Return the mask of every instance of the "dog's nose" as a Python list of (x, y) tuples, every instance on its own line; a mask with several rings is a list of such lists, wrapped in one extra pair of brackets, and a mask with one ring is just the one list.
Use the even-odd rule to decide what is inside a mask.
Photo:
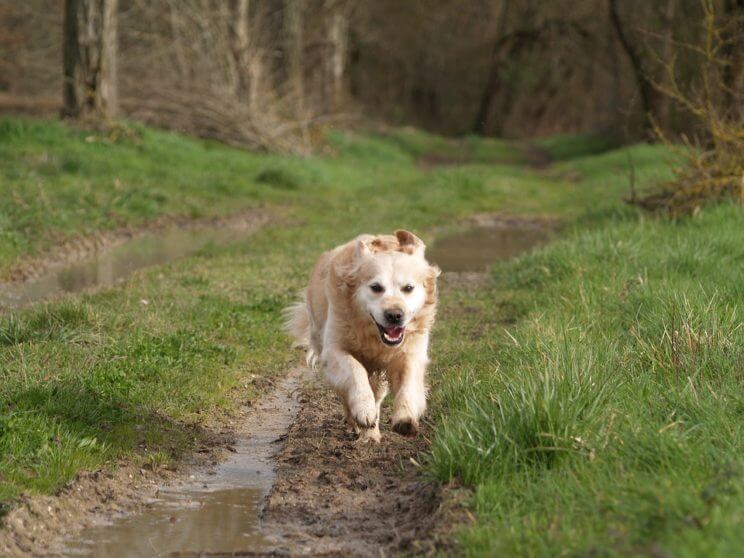
[(399, 308), (393, 308), (384, 311), (384, 316), (386, 320), (389, 324), (395, 325), (399, 325), (403, 323), (404, 314), (403, 310)]

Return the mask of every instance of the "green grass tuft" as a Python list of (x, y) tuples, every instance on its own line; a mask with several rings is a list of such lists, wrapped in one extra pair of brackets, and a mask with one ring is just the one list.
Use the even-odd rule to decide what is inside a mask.
[[(741, 209), (722, 205), (692, 220), (679, 222), (622, 220), (591, 231), (578, 232), (536, 253), (496, 267), (492, 285), (477, 295), (478, 305), (506, 304), (520, 317), (516, 326), (494, 326), (471, 342), (445, 335), (446, 343), (435, 350), (455, 352), (448, 359), (455, 364), (467, 354), (489, 352), (492, 357), (479, 365), (437, 370), (438, 389), (435, 406), (444, 415), (432, 447), (431, 472), (444, 483), (454, 479), (473, 488), (478, 523), (462, 532), (463, 549), (470, 555), (644, 554), (655, 548), (671, 555), (725, 555), (743, 542), (738, 530), (744, 486), (744, 427), (741, 388), (744, 383), (744, 330), (739, 313), (743, 297), (744, 247), (740, 241)], [(461, 332), (464, 326), (456, 322), (446, 326)]]

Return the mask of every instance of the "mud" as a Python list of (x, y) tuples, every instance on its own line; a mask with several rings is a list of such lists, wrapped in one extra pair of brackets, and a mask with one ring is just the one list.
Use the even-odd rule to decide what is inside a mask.
[(239, 421), (241, 428), (230, 437), (224, 435), (212, 450), (178, 472), (136, 470), (122, 463), (116, 473), (98, 472), (81, 475), (56, 496), (28, 498), (6, 517), (0, 535), (0, 555), (13, 558), (23, 556), (253, 556), (282, 555), (305, 556), (382, 556), (402, 553), (430, 554), (444, 551), (449, 545), (448, 527), (463, 521), (458, 491), (443, 490), (423, 476), (420, 462), (428, 444), (426, 424), (420, 437), (406, 438), (392, 432), (387, 416), (382, 421), (383, 442), (361, 444), (344, 423), (340, 402), (317, 379), (299, 389), (303, 376), (296, 370)]
[(554, 157), (549, 151), (531, 142), (517, 141), (512, 142), (517, 151), (512, 155), (495, 155), (488, 159), (477, 158), (471, 146), (464, 140), (450, 139), (446, 142), (453, 148), (448, 153), (424, 153), (417, 158), (417, 163), (420, 168), (428, 170), (440, 167), (459, 166), (470, 164), (486, 164), (496, 165), (500, 164), (509, 165), (521, 164), (530, 170), (545, 171), (549, 169), (554, 162)]
[(522, 145), (521, 148), (522, 156), (528, 168), (535, 170), (544, 170), (551, 166), (554, 160), (553, 155), (547, 150), (533, 143), (528, 142)]
[(358, 442), (356, 435), (345, 427), (341, 406), (334, 394), (323, 388), (312, 388), (305, 392), (303, 406), (296, 421), (287, 434), (282, 450), (277, 457), (277, 478), (267, 502), (264, 518), (267, 531), (283, 534), (274, 538), (277, 551), (299, 556), (384, 556), (402, 553), (430, 553), (447, 545), (447, 535), (441, 528), (442, 519), (453, 507), (449, 496), (444, 498), (434, 483), (425, 479), (420, 464), (428, 444), (426, 426), (421, 436), (406, 438), (392, 432), (387, 409), (383, 409), (382, 440), (379, 444)]
[(122, 462), (114, 471), (99, 471), (82, 473), (52, 496), (24, 496), (2, 520), (0, 532), (0, 556), (11, 558), (34, 556), (53, 556), (60, 548), (62, 534), (79, 531), (88, 528), (103, 517), (114, 518), (142, 510), (155, 495), (159, 483), (176, 477), (175, 473), (168, 471), (154, 472), (136, 468)]
[[(65, 550), (76, 535), (83, 532), (87, 534), (103, 526), (146, 513), (179, 490), (185, 494), (206, 484), (213, 492), (224, 488), (215, 481), (210, 484), (202, 479), (212, 477), (222, 463), (220, 479), (230, 479), (232, 474), (230, 464), (241, 459), (243, 444), (248, 442), (247, 434), (264, 418), (262, 409), (276, 399), (277, 392), (281, 395), (284, 383), (272, 388), (268, 380), (267, 394), (260, 404), (254, 406), (250, 400), (230, 416), (217, 417), (210, 426), (200, 426), (198, 451), (183, 456), (167, 468), (144, 469), (125, 461), (111, 464), (102, 470), (81, 473), (51, 496), (38, 496), (24, 495), (4, 517), (0, 517), (0, 557), (13, 557), (75, 555)], [(259, 491), (265, 492), (269, 486), (258, 484)], [(291, 415), (282, 425), (285, 429), (291, 420)]]
[(510, 259), (545, 243), (555, 236), (556, 226), (546, 219), (530, 219), (492, 214), (483, 214), (472, 217), (469, 222), (470, 228), (454, 234), (437, 237), (427, 251), (427, 260), (437, 264), (444, 272), (483, 272), (495, 262)]
[(299, 369), (289, 373), (271, 394), (263, 398), (248, 418), (241, 423), (237, 439), (227, 460), (218, 466), (190, 475), (187, 481), (159, 489), (156, 497), (141, 513), (111, 522), (105, 522), (66, 542), (62, 554), (77, 556), (105, 556), (113, 558), (180, 555), (270, 551), (271, 547), (264, 535), (261, 525), (262, 504), (274, 481), (274, 466), (272, 458), (279, 448), (277, 441), (295, 419), (299, 406), (297, 395), (305, 372)]
[(40, 256), (24, 258), (4, 274), (0, 274), (0, 292), (17, 287), (19, 283), (39, 280), (54, 273), (63, 272), (65, 267), (80, 264), (84, 269), (89, 261), (101, 258), (109, 251), (131, 242), (144, 240), (144, 244), (155, 244), (158, 236), (170, 238), (172, 243), (184, 245), (185, 241), (178, 241), (179, 237), (184, 238), (198, 238), (203, 232), (214, 237), (214, 242), (228, 241), (232, 238), (241, 238), (254, 232), (269, 221), (266, 213), (256, 210), (250, 210), (226, 217), (207, 219), (192, 219), (185, 217), (162, 217), (139, 227), (124, 227), (110, 231), (104, 231), (91, 235), (85, 235), (62, 241), (47, 253)]

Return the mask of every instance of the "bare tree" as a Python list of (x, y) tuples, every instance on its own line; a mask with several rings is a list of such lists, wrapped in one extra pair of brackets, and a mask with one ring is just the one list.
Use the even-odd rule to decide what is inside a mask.
[[(687, 116), (678, 101), (665, 98), (652, 84), (664, 80), (664, 61), (673, 55), (680, 87), (702, 87), (693, 50), (677, 48), (680, 43), (696, 44), (703, 15), (698, 0), (585, 0), (523, 1), (487, 0), (312, 0), (132, 0), (118, 2), (119, 56), (113, 58), (116, 21), (105, 23), (104, 8), (114, 15), (115, 0), (0, 0), (0, 85), (6, 105), (20, 99), (50, 111), (57, 110), (64, 87), (66, 114), (115, 111), (118, 81), (119, 114), (154, 125), (250, 147), (278, 151), (304, 151), (323, 135), (310, 133), (313, 128), (348, 117), (350, 109), (360, 109), (373, 118), (393, 123), (416, 125), (447, 134), (479, 132), (513, 137), (567, 133), (624, 133), (627, 139), (639, 136), (649, 116), (672, 137), (696, 136), (698, 124)], [(728, 112), (741, 116), (744, 105), (736, 97), (744, 88), (744, 51), (734, 37), (744, 35), (740, 16), (744, 0), (713, 0), (721, 17), (720, 71), (715, 84)], [(57, 31), (63, 27), (61, 4), (68, 8), (65, 36)], [(65, 50), (64, 84), (57, 55)], [(118, 80), (105, 78), (113, 73), (118, 58)]]
[(496, 93), (500, 86), (500, 62), (508, 42), (504, 40), (504, 33), (507, 15), (507, 3), (501, 3), (496, 32), (496, 37), (492, 49), (488, 78), (484, 87), (474, 125), (474, 131), (481, 134), (486, 131), (487, 124)]
[(338, 111), (344, 104), (347, 96), (346, 71), (349, 43), (348, 39), (349, 25), (348, 21), (350, 4), (349, 0), (326, 0), (327, 15), (328, 53), (325, 57), (326, 65), (326, 89), (325, 96), (327, 109), (331, 111)]
[(285, 0), (284, 9), (284, 19), (285, 60), (287, 75), (286, 86), (290, 96), (294, 97), (300, 113), (302, 112), (304, 105), (303, 47), (303, 12), (304, 4), (303, 0)]
[(247, 83), (248, 79), (249, 57), (249, 0), (237, 0), (235, 12), (235, 26), (234, 55), (238, 69), (238, 89), (237, 93), (239, 98), (245, 98), (250, 85)]
[(257, 44), (252, 32), (252, 17), (250, 0), (236, 0), (234, 18), (234, 30), (233, 51), (238, 77), (236, 96), (245, 102), (250, 110), (257, 109), (263, 69), (263, 54), (261, 49)]
[(65, 5), (63, 33), (63, 64), (64, 74), (62, 115), (70, 117), (89, 117), (109, 119), (115, 116), (118, 108), (117, 79), (117, 16), (118, 0), (66, 0)]
[(735, 118), (744, 120), (744, 108), (741, 103), (742, 91), (744, 91), (744, 54), (741, 47), (744, 35), (744, 0), (725, 0), (722, 9), (722, 15), (730, 28), (724, 30), (726, 37), (721, 49), (724, 66), (722, 73), (721, 85), (726, 97), (726, 105), (731, 108)]
[[(656, 211), (666, 211), (675, 215), (697, 212), (706, 201), (721, 199), (731, 199), (739, 204), (744, 203), (744, 129), (739, 108), (744, 104), (744, 91), (729, 88), (726, 82), (732, 61), (731, 56), (742, 49), (744, 37), (740, 32), (744, 27), (744, 10), (734, 4), (722, 5), (715, 0), (699, 0), (703, 11), (702, 34), (695, 43), (675, 42), (675, 52), (670, 59), (663, 61), (664, 78), (654, 82), (655, 88), (670, 98), (697, 123), (696, 138), (681, 137), (687, 148), (682, 149), (668, 138), (662, 128), (653, 121), (655, 135), (688, 162), (677, 168), (673, 180), (661, 186), (659, 190), (639, 199), (633, 198), (629, 202), (644, 208)], [(681, 79), (676, 60), (685, 52), (689, 53), (698, 75), (696, 80)]]
[(641, 58), (626, 34), (618, 11), (617, 0), (609, 0), (608, 6), (610, 20), (617, 35), (620, 43), (631, 65), (638, 90), (643, 114), (643, 126), (646, 134), (651, 134), (653, 128), (652, 115), (652, 99), (654, 95), (654, 88), (652, 83), (646, 75), (642, 65)]
[(501, 65), (506, 58), (517, 57), (524, 53), (539, 47), (545, 48), (556, 35), (565, 36), (574, 35), (589, 46), (592, 38), (579, 22), (570, 20), (556, 19), (550, 19), (539, 25), (521, 28), (507, 33), (504, 32), (504, 19), (506, 15), (505, 7), (499, 25), (499, 31), (492, 50), (488, 77), (481, 98), (473, 129), (477, 133), (483, 133), (489, 131), (499, 134), (503, 131), (501, 125), (489, 126), (495, 98), (500, 94), (502, 98), (502, 108), (499, 112), (503, 114), (507, 112), (515, 92), (513, 88), (504, 86), (501, 77)]

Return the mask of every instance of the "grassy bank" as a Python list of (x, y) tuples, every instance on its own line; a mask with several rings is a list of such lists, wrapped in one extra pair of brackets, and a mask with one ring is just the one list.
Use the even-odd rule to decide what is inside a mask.
[(486, 288), (449, 295), (472, 308), (468, 314), (445, 316), (440, 323), (440, 344), (435, 347), (436, 408), (444, 415), (433, 446), (431, 469), (442, 482), (456, 481), (475, 490), (472, 505), (478, 521), (460, 534), (463, 547), (472, 556), (624, 555), (733, 556), (743, 547), (744, 455), (743, 389), (744, 385), (744, 330), (740, 308), (744, 295), (744, 250), (741, 208), (721, 207), (704, 211), (698, 218), (681, 222), (612, 220), (591, 231), (579, 231), (535, 254), (496, 267)]
[(75, 130), (60, 123), (6, 118), (0, 120), (0, 250), (0, 274), (20, 258), (39, 254), (66, 240), (82, 235), (129, 226), (137, 226), (164, 216), (211, 217), (254, 204), (262, 193), (253, 179), (260, 169), (254, 163), (254, 159), (243, 157), (237, 152), (190, 141), (176, 135), (135, 127), (124, 137)]
[[(730, 249), (734, 210), (719, 210), (687, 223), (647, 223), (617, 201), (626, 193), (629, 161), (640, 187), (669, 175), (665, 150), (647, 144), (583, 157), (600, 149), (588, 140), (556, 140), (541, 147), (559, 153), (561, 162), (537, 171), (520, 164), (520, 149), (505, 142), (472, 138), (455, 143), (411, 130), (367, 135), (329, 131), (332, 154), (301, 159), (247, 153), (138, 127), (136, 136), (113, 142), (56, 124), (4, 119), (0, 147), (4, 164), (0, 182), (0, 270), (6, 271), (26, 255), (39, 253), (63, 239), (122, 225), (138, 225), (163, 215), (212, 216), (255, 206), (275, 215), (275, 221), (247, 241), (225, 248), (208, 248), (197, 257), (138, 273), (125, 283), (98, 293), (70, 297), (0, 317), (0, 501), (11, 502), (23, 491), (49, 493), (82, 469), (96, 468), (123, 458), (159, 467), (203, 441), (211, 419), (261, 392), (267, 382), (297, 359), (279, 330), (278, 310), (292, 299), (318, 252), (362, 232), (412, 228), (431, 241), (433, 227), (455, 227), (460, 219), (475, 212), (553, 215), (589, 231), (536, 255), (498, 268), (491, 284), (460, 289), (443, 283), (442, 316), (434, 338), (434, 412), (446, 415), (434, 446), (432, 468), (442, 480), (454, 478), (474, 488), (477, 526), (463, 534), (463, 544), (474, 553), (513, 548), (534, 553), (556, 549), (572, 529), (583, 530), (584, 549), (635, 524), (619, 522), (604, 530), (568, 518), (545, 530), (539, 519), (563, 491), (576, 495), (576, 515), (594, 499), (580, 479), (609, 462), (592, 480), (608, 497), (595, 505), (631, 501), (617, 516), (641, 519), (653, 500), (627, 498), (620, 488), (612, 493), (600, 484), (631, 459), (628, 443), (600, 445), (599, 441), (632, 434), (653, 450), (656, 441), (628, 409), (640, 392), (652, 398), (639, 408), (665, 426), (676, 421), (674, 393), (652, 389), (664, 376), (656, 350), (667, 350), (662, 329), (675, 316), (695, 316), (704, 300), (713, 304), (704, 324), (700, 351), (711, 358), (731, 332), (732, 314), (715, 310), (731, 307), (733, 262), (714, 284), (704, 271), (737, 253)], [(685, 452), (687, 422), (662, 431), (659, 444), (678, 434)], [(500, 434), (508, 426), (536, 443), (518, 441), (515, 451)], [(666, 478), (663, 468), (644, 473), (649, 485)], [(627, 492), (634, 493), (636, 477), (625, 475)], [(715, 447), (729, 453), (734, 436)], [(488, 439), (488, 424), (500, 425)], [(700, 397), (708, 397), (702, 387), (693, 383)], [(698, 480), (711, 471), (700, 465)], [(560, 472), (575, 483), (563, 486)]]
[[(612, 206), (627, 185), (627, 155), (605, 163), (603, 181), (572, 182), (560, 176), (534, 175), (519, 167), (519, 149), (503, 141), (473, 138), (458, 143), (413, 130), (394, 130), (386, 134), (364, 136), (330, 131), (329, 143), (336, 156), (296, 158), (254, 154), (135, 125), (122, 132), (103, 134), (77, 130), (56, 122), (1, 118), (0, 127), (0, 278), (24, 257), (37, 256), (67, 240), (105, 230), (140, 226), (162, 217), (210, 218), (257, 206), (269, 211), (310, 204), (327, 216), (338, 206), (360, 215), (369, 212), (356, 201), (373, 204), (370, 210), (398, 211), (397, 219), (421, 225), (447, 216), (455, 218), (475, 209), (577, 213), (593, 205)], [(660, 151), (646, 147), (635, 148), (641, 182), (651, 180), (659, 171)], [(575, 156), (603, 147), (602, 143), (566, 138), (563, 142)], [(456, 161), (462, 165), (432, 167), (425, 162), (433, 160)], [(554, 151), (563, 143), (554, 141), (548, 147)], [(386, 223), (380, 215), (373, 222)], [(395, 205), (388, 196), (396, 193)]]

